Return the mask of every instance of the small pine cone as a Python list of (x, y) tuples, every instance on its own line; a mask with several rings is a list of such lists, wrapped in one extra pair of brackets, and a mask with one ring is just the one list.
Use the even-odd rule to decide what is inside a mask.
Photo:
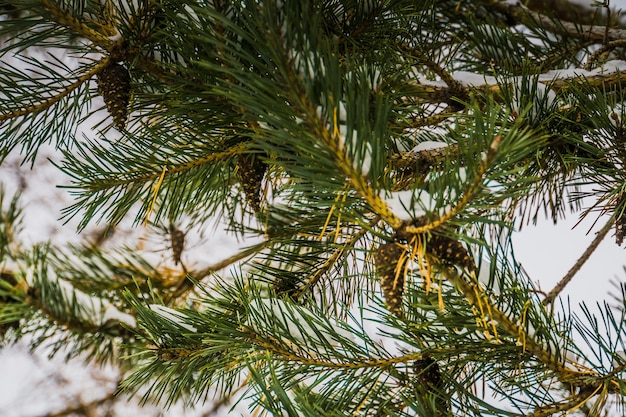
[(414, 365), (414, 369), (416, 373), (417, 381), (424, 386), (428, 388), (442, 389), (443, 385), (442, 377), (437, 362), (428, 356), (424, 356), (423, 358), (415, 361)]
[(617, 245), (621, 245), (623, 242), (625, 236), (626, 238), (626, 212), (624, 212), (616, 219), (615, 224), (615, 238)]
[(260, 204), (261, 200), (260, 193), (263, 178), (267, 169), (267, 164), (260, 159), (259, 155), (253, 154), (242, 154), (238, 156), (237, 167), (237, 174), (242, 188), (245, 194), (247, 202), (256, 213), (260, 210)]
[(433, 359), (428, 356), (424, 356), (423, 358), (415, 361), (414, 366), (416, 387), (416, 391), (425, 394), (424, 401), (424, 405), (433, 411), (433, 415), (441, 416), (446, 415), (450, 415), (450, 403), (446, 399), (447, 395), (444, 391), (445, 386), (438, 363)]
[(170, 235), (172, 252), (174, 261), (177, 265), (181, 263), (181, 258), (185, 245), (185, 233), (172, 225), (170, 228)]
[(131, 80), (130, 75), (127, 69), (119, 64), (113, 62), (103, 68), (97, 76), (98, 90), (103, 98), (109, 113), (112, 117), (116, 128), (120, 131), (124, 129), (128, 115), (128, 106), (130, 101), (131, 89)]
[(273, 287), (277, 294), (291, 298), (293, 294), (297, 292), (299, 288), (301, 288), (303, 283), (298, 277), (294, 275), (295, 276), (277, 278), (277, 280), (273, 283)]
[(394, 242), (388, 242), (380, 245), (374, 253), (374, 258), (376, 266), (376, 271), (381, 281), (381, 286), (386, 305), (390, 312), (397, 315), (401, 314), (402, 299), (404, 290), (404, 269), (403, 265), (399, 265), (404, 249)]
[(476, 270), (476, 266), (474, 260), (462, 243), (447, 237), (437, 235), (433, 235), (427, 243), (426, 250), (427, 252), (445, 262), (458, 266), (472, 270)]

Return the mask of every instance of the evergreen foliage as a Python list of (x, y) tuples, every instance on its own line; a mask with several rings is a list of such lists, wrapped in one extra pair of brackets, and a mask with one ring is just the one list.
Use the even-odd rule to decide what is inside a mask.
[[(44, 344), (101, 363), (117, 363), (126, 372), (119, 393), (142, 393), (145, 401), (202, 403), (214, 389), (223, 397), (238, 393), (266, 415), (313, 416), (366, 416), (533, 415), (623, 413), (626, 388), (624, 308), (587, 307), (577, 316), (557, 296), (579, 269), (576, 265), (553, 292), (540, 294), (517, 263), (510, 237), (518, 225), (546, 213), (556, 222), (566, 215), (610, 217), (579, 263), (613, 230), (618, 245), (626, 234), (626, 141), (623, 78), (626, 33), (603, 5), (579, 22), (567, 22), (543, 10), (500, 1), (316, 0), (309, 1), (187, 0), (19, 0), (0, 4), (0, 161), (17, 149), (30, 164), (43, 144), (52, 143), (63, 156), (58, 168), (70, 177), (75, 202), (64, 215), (81, 218), (80, 227), (103, 220), (112, 225), (132, 215), (136, 224), (156, 224), (170, 235), (177, 271), (150, 264), (138, 250), (122, 247), (109, 252), (96, 245), (61, 247), (43, 244), (28, 249), (20, 243), (20, 205), (3, 194), (0, 221), (0, 326), (5, 344), (26, 337), (34, 347)], [(186, 234), (176, 226), (183, 218), (199, 227), (218, 215), (235, 235), (264, 238), (214, 269), (189, 270), (181, 260)], [(77, 128), (96, 121), (90, 136), (76, 135)], [(50, 50), (43, 61), (31, 57), (32, 50)], [(72, 64), (54, 54), (62, 47)], [(592, 197), (591, 208), (580, 202)]]

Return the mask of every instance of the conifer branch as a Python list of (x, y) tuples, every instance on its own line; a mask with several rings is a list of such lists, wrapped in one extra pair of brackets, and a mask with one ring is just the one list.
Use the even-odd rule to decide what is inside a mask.
[[(200, 158), (194, 159), (186, 163), (166, 168), (166, 176), (175, 174), (189, 170), (196, 167), (221, 161), (238, 154), (247, 149), (247, 145), (237, 145), (231, 147), (224, 151), (212, 153)], [(141, 177), (137, 179), (140, 182), (146, 182), (153, 181), (161, 175), (156, 173), (145, 177)]]
[(556, 21), (545, 15), (531, 10), (519, 3), (515, 4), (508, 3), (497, 0), (489, 0), (490, 6), (503, 13), (517, 24), (524, 24), (532, 27), (537, 25), (546, 30), (556, 33), (565, 33), (570, 36), (600, 42), (604, 40), (613, 41), (615, 40), (626, 39), (626, 29), (616, 28), (607, 28), (607, 26), (577, 24), (562, 20)]
[[(180, 81), (181, 74), (168, 70), (160, 63), (154, 59), (139, 53), (141, 44), (127, 45), (125, 38), (113, 39), (113, 35), (119, 33), (112, 16), (109, 1), (104, 7), (108, 8), (103, 13), (105, 24), (95, 21), (87, 21), (85, 15), (79, 19), (72, 15), (70, 11), (64, 9), (51, 0), (37, 0), (41, 5), (53, 18), (59, 24), (69, 28), (79, 35), (89, 40), (107, 52), (107, 57), (97, 66), (102, 69), (109, 57), (114, 61), (123, 60), (132, 61), (135, 66), (163, 82)], [(156, 10), (156, 4), (151, 4), (138, 11), (138, 16), (131, 16), (129, 25), (135, 25), (141, 22), (138, 18), (149, 16)], [(88, 23), (100, 28), (102, 33), (90, 27)], [(139, 43), (146, 40), (139, 39)], [(98, 71), (93, 71), (92, 75)], [(194, 82), (198, 80), (188, 80)]]
[[(249, 396), (268, 413), (382, 415), (506, 414), (502, 399), (536, 417), (576, 410), (588, 401), (597, 412), (612, 394), (624, 401), (622, 355), (614, 350), (625, 329), (608, 311), (599, 318), (585, 309), (590, 326), (573, 311), (554, 318), (546, 308), (562, 289), (556, 288), (542, 301), (517, 268), (503, 225), (517, 220), (508, 202), (524, 211), (541, 197), (560, 203), (568, 186), (601, 180), (598, 204), (618, 218), (623, 174), (619, 160), (623, 76), (619, 73), (559, 71), (566, 66), (599, 63), (603, 52), (621, 54), (625, 36), (610, 26), (576, 27), (501, 1), (457, 2), (254, 2), (142, 2), (126, 6), (111, 3), (35, 0), (23, 4), (26, 18), (3, 14), (0, 34), (16, 35), (2, 54), (55, 45), (57, 35), (81, 67), (66, 77), (64, 62), (32, 59), (34, 78), (3, 65), (0, 77), (8, 109), (0, 114), (10, 147), (33, 153), (49, 138), (70, 139), (57, 166), (71, 176), (77, 202), (64, 213), (85, 212), (79, 228), (95, 220), (102, 209), (114, 224), (140, 202), (138, 222), (153, 211), (174, 221), (190, 212), (192, 221), (202, 223), (217, 212), (228, 217), (230, 230), (266, 233), (265, 240), (214, 264), (189, 271), (154, 267), (132, 250), (124, 251), (122, 261), (95, 249), (75, 248), (70, 254), (23, 252), (8, 218), (0, 226), (0, 259), (20, 264), (22, 255), (35, 265), (33, 279), (18, 283), (9, 272), (0, 279), (0, 319), (8, 335), (34, 335), (34, 346), (52, 343), (55, 350), (73, 343), (91, 358), (132, 366), (122, 388), (169, 404), (182, 398), (198, 401), (217, 385), (226, 398), (245, 384)], [(132, 68), (133, 130), (120, 140), (104, 136), (75, 140), (74, 120), (82, 121), (90, 94), (70, 100), (111, 61), (121, 68), (124, 76), (107, 83), (121, 96), (117, 126), (125, 129)], [(239, 279), (219, 281), (212, 289), (192, 285), (238, 262), (253, 266)], [(565, 287), (611, 226), (607, 224), (563, 279)], [(473, 388), (481, 378), (498, 385), (496, 400), (480, 399)], [(170, 226), (175, 263), (181, 261), (184, 235)], [(429, 138), (449, 146), (391, 154), (395, 149), (410, 149)], [(478, 281), (476, 264), (487, 258), (491, 288)], [(346, 311), (344, 295), (363, 297), (356, 315)], [(264, 180), (276, 205), (262, 205), (259, 190)], [(380, 279), (384, 306), (372, 292), (374, 272)], [(468, 70), (485, 78), (455, 75), (453, 68)], [(397, 340), (404, 345), (397, 354), (385, 347)], [(545, 92), (544, 97), (517, 97), (528, 91)], [(602, 51), (591, 55), (588, 45), (603, 43)], [(458, 98), (469, 117), (453, 111)], [(253, 206), (261, 225), (248, 223)], [(276, 168), (255, 166), (247, 155)], [(95, 52), (100, 62), (83, 62)], [(50, 340), (50, 334), (67, 336), (67, 340)], [(371, 339), (370, 323), (381, 332)], [(585, 347), (570, 334), (581, 333)], [(434, 73), (443, 83), (427, 81)], [(588, 346), (599, 359), (584, 354)], [(185, 298), (194, 289), (197, 300)]]
[[(539, 80), (540, 83), (548, 85), (552, 91), (565, 93), (581, 86), (610, 89), (621, 93), (626, 86), (626, 72), (620, 71), (582, 76), (565, 76), (558, 78), (552, 78), (548, 81)], [(413, 81), (409, 81), (409, 85), (405, 93), (406, 97), (429, 97), (431, 103), (441, 102), (452, 93), (448, 91), (449, 87), (423, 85)], [(498, 102), (503, 102), (502, 87), (500, 84), (492, 84), (486, 83), (472, 85), (471, 89), (487, 93), (491, 96)], [(433, 121), (438, 121), (440, 117), (442, 122), (447, 118), (442, 116), (434, 116), (432, 120), (428, 119), (429, 124)], [(516, 77), (510, 77), (508, 81), (512, 83)]]
[(416, 56), (418, 61), (423, 64), (441, 78), (441, 79), (447, 86), (451, 94), (448, 99), (452, 98), (452, 95), (457, 95), (457, 98), (463, 99), (467, 98), (468, 90), (458, 81), (453, 78), (450, 73), (436, 62), (425, 55), (421, 48), (417, 47), (417, 48), (404, 49), (408, 54), (412, 54)]
[(269, 239), (259, 244), (244, 249), (237, 253), (207, 267), (197, 271), (189, 271), (189, 275), (193, 277), (197, 280), (200, 280), (233, 264), (255, 255), (263, 250), (272, 243)]
[(620, 39), (608, 42), (593, 52), (588, 58), (584, 68), (588, 71), (592, 70), (595, 65), (597, 65), (599, 58), (604, 55), (618, 48), (626, 46), (626, 39)]
[(330, 357), (324, 359), (321, 355), (306, 351), (295, 346), (288, 341), (281, 341), (259, 335), (252, 330), (240, 329), (241, 332), (248, 333), (251, 343), (261, 349), (250, 358), (258, 357), (264, 360), (269, 352), (275, 358), (280, 358), (285, 361), (292, 362), (305, 366), (311, 366), (329, 369), (342, 370), (371, 369), (391, 369), (400, 364), (407, 364), (423, 358), (425, 356), (420, 352), (412, 353), (386, 358), (372, 359), (374, 358), (351, 358), (353, 359)]
[(571, 396), (564, 401), (535, 408), (532, 413), (524, 415), (527, 417), (549, 417), (561, 412), (571, 411), (579, 407), (593, 396), (586, 390), (580, 390), (580, 392)]
[(415, 235), (431, 231), (441, 226), (463, 210), (471, 200), (476, 192), (483, 186), (484, 176), (490, 167), (492, 161), (496, 154), (496, 150), (501, 140), (501, 136), (497, 136), (493, 141), (478, 170), (474, 181), (455, 205), (455, 206), (442, 215), (427, 224), (420, 226), (414, 226), (408, 225), (403, 228), (403, 233), (415, 234)]
[[(447, 110), (430, 116), (412, 116), (404, 120), (398, 122), (398, 125), (405, 129), (416, 129), (425, 127), (430, 126), (434, 126), (438, 125), (457, 114), (456, 112)], [(434, 100), (434, 102), (438, 102), (438, 100)]]
[(132, 171), (119, 173), (115, 178), (109, 177), (105, 179), (99, 179), (91, 183), (86, 185), (86, 188), (92, 191), (129, 185), (135, 185), (143, 183), (158, 182), (163, 182), (165, 178), (187, 171), (193, 168), (216, 162), (222, 161), (238, 154), (247, 149), (246, 145), (236, 145), (224, 151), (212, 153), (200, 158), (194, 159), (182, 164), (168, 166), (167, 162), (150, 173), (142, 173), (136, 174), (134, 168)]
[(583, 77), (565, 77), (561, 79), (555, 79), (554, 82), (550, 82), (549, 84), (552, 90), (556, 92), (568, 92), (575, 88), (582, 86), (587, 86), (593, 88), (600, 88), (610, 90), (614, 90), (618, 92), (623, 93), (626, 86), (626, 72), (612, 72), (614, 73), (599, 74)]
[[(365, 199), (375, 213), (388, 223), (392, 227), (396, 229), (400, 228), (403, 224), (402, 220), (395, 215), (386, 203), (374, 189), (369, 184), (367, 180), (356, 168), (344, 148), (342, 138), (336, 134), (331, 133), (322, 120), (315, 118), (313, 123), (317, 133), (327, 147), (331, 150), (334, 155), (338, 165), (348, 177), (348, 179), (357, 192)], [(315, 115), (311, 106), (308, 110), (309, 115)]]
[(354, 162), (349, 157), (344, 146), (344, 141), (339, 132), (337, 116), (337, 110), (333, 111), (332, 131), (321, 117), (317, 116), (314, 106), (307, 100), (306, 95), (302, 90), (294, 68), (289, 66), (289, 74), (290, 82), (298, 89), (297, 93), (299, 103), (302, 108), (303, 112), (308, 118), (309, 124), (318, 138), (324, 143), (333, 154), (336, 164), (346, 175), (349, 181), (357, 192), (363, 197), (370, 206), (374, 212), (395, 229), (400, 228), (403, 223), (401, 219), (396, 216), (385, 202), (369, 183), (363, 174), (356, 169)]
[[(150, 75), (160, 82), (169, 84), (172, 83), (179, 83), (183, 79), (187, 81), (190, 85), (194, 85), (194, 87), (190, 87), (187, 85), (181, 88), (185, 91), (195, 90), (195, 86), (203, 84), (195, 79), (191, 79), (184, 73), (176, 72), (154, 59), (143, 54), (139, 54), (133, 57), (133, 64), (139, 69)], [(218, 106), (228, 106), (229, 104), (223, 97), (213, 96), (212, 99), (216, 101)]]
[(69, 310), (62, 314), (47, 305), (36, 288), (30, 288), (24, 298), (24, 302), (40, 313), (54, 324), (65, 330), (79, 334), (96, 334), (109, 333), (109, 337), (129, 336), (133, 334), (118, 321), (111, 321), (100, 325), (93, 323), (72, 315)]
[(458, 153), (458, 145), (454, 143), (438, 148), (416, 151), (407, 151), (392, 155), (390, 159), (394, 168), (397, 169), (405, 169), (417, 165), (420, 172), (427, 171), (434, 166), (444, 162), (446, 159), (455, 157)]
[[(405, 90), (403, 92), (403, 97), (398, 100), (408, 104), (413, 100), (408, 97), (419, 99), (419, 103), (440, 103), (448, 101), (452, 95), (451, 88), (447, 86), (423, 84), (414, 80), (408, 80), (405, 86)], [(433, 121), (437, 120), (436, 115), (433, 120), (427, 119), (424, 123), (428, 124)], [(419, 122), (416, 127), (420, 127)]]
[[(36, 0), (53, 19), (58, 23), (71, 29), (77, 34), (91, 41), (95, 44), (108, 51), (112, 50), (116, 43), (110, 40), (108, 36), (93, 29), (86, 22), (87, 18), (83, 15), (80, 20), (74, 16), (71, 11), (61, 8), (56, 2), (49, 0)], [(115, 28), (109, 28), (108, 32), (115, 33)], [(98, 22), (96, 26), (102, 26)]]
[(0, 115), (0, 123), (4, 121), (44, 110), (50, 107), (68, 95), (101, 71), (109, 63), (109, 59), (105, 58), (96, 64), (88, 71), (79, 77), (74, 82), (67, 86), (59, 93), (47, 99), (35, 104), (22, 109), (10, 110)]
[(463, 294), (470, 304), (500, 327), (505, 330), (508, 335), (516, 339), (524, 351), (528, 351), (533, 355), (545, 366), (556, 374), (558, 380), (568, 385), (587, 387), (589, 379), (596, 378), (602, 378), (600, 374), (590, 371), (581, 371), (568, 366), (564, 359), (546, 349), (530, 335), (526, 331), (517, 321), (510, 318), (494, 304), (484, 290), (472, 280), (466, 278), (453, 268), (444, 268), (443, 272), (446, 278)]
[(390, 157), (390, 164), (393, 170), (397, 171), (400, 177), (393, 186), (393, 191), (405, 189), (413, 180), (421, 178), (434, 168), (442, 165), (447, 159), (451, 159), (458, 155), (458, 145), (454, 143), (444, 146), (426, 150), (401, 152)]
[(194, 281), (198, 282), (210, 275), (215, 273), (237, 262), (242, 261), (248, 258), (255, 256), (271, 244), (271, 240), (267, 240), (256, 245), (246, 248), (231, 256), (209, 266), (197, 271), (187, 271), (177, 280), (173, 281), (164, 287), (173, 289), (172, 293), (165, 299), (170, 300), (178, 300), (194, 289)]
[[(361, 239), (369, 233), (368, 228), (361, 228), (360, 230), (352, 232), (350, 236), (342, 246), (333, 250), (322, 266), (317, 269), (312, 275), (308, 277), (304, 283), (300, 285), (293, 291), (292, 296), (294, 299), (298, 299), (303, 296), (320, 281), (325, 274), (343, 258), (347, 249), (351, 248)], [(377, 218), (370, 223), (370, 226), (373, 226), (381, 220)]]

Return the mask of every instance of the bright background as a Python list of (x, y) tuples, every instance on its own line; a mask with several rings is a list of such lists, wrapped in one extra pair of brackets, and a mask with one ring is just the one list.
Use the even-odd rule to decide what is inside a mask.
[[(75, 404), (101, 398), (114, 390), (118, 376), (114, 369), (102, 369), (83, 365), (78, 359), (66, 364), (60, 358), (48, 359), (45, 350), (29, 353), (24, 343), (0, 350), (0, 417), (43, 417), (56, 410)], [(76, 221), (63, 226), (59, 221), (61, 210), (73, 203), (70, 195), (55, 186), (68, 182), (47, 158), (56, 159), (52, 148), (42, 150), (35, 167), (21, 166), (19, 154), (12, 155), (0, 167), (0, 183), (4, 184), (8, 197), (20, 190), (24, 207), (24, 237), (27, 244), (50, 240), (56, 243), (78, 242), (98, 230), (98, 226), (90, 226), (81, 237), (75, 233)], [(548, 220), (540, 220), (537, 225), (526, 225), (513, 237), (518, 259), (531, 279), (546, 293), (561, 279), (584, 251), (606, 219), (601, 219), (593, 226), (594, 217), (590, 217), (575, 227), (578, 219), (572, 216), (554, 225)], [(574, 306), (583, 301), (590, 305), (597, 302), (613, 301), (611, 294), (619, 295), (618, 289), (609, 282), (626, 282), (626, 273), (623, 268), (626, 263), (624, 248), (616, 246), (611, 232), (562, 294)], [(203, 231), (191, 230), (187, 236), (190, 249), (185, 255), (186, 262), (201, 259), (203, 264), (209, 265), (235, 253), (243, 244), (223, 232), (223, 227), (218, 225)], [(147, 231), (143, 229), (131, 230), (128, 224), (122, 224), (113, 239), (129, 245), (146, 248), (155, 262), (162, 262), (170, 256), (166, 242), (159, 242), (151, 238), (146, 241)], [(227, 415), (229, 405), (213, 410), (209, 404), (205, 409), (185, 410), (177, 406), (163, 415), (182, 417), (204, 417)], [(150, 407), (141, 409), (133, 405), (118, 401), (113, 416), (159, 416), (160, 410)], [(238, 406), (232, 415), (249, 415), (245, 406)], [(626, 7), (626, 0), (610, 2), (613, 7)], [(580, 0), (576, 3), (591, 3)]]

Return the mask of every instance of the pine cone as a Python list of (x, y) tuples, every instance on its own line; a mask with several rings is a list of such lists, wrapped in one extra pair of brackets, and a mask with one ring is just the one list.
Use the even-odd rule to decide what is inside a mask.
[(617, 204), (615, 210), (616, 211), (615, 215), (617, 216), (615, 222), (615, 239), (617, 245), (621, 245), (626, 237), (626, 206), (625, 202), (626, 198), (626, 194), (620, 196)]
[(397, 315), (401, 315), (401, 310), (405, 279), (404, 274), (404, 265), (398, 265), (405, 250), (394, 242), (388, 242), (380, 245), (374, 254), (374, 258), (376, 266), (376, 271), (381, 281), (381, 286), (386, 305), (390, 312)]
[(428, 356), (424, 356), (423, 358), (415, 361), (414, 368), (419, 383), (428, 388), (443, 389), (443, 380), (437, 362)]
[(624, 238), (626, 235), (626, 212), (616, 219), (615, 226), (615, 236), (616, 244), (620, 246), (623, 242)]
[(261, 199), (260, 192), (263, 178), (267, 169), (267, 164), (265, 164), (257, 154), (242, 154), (238, 156), (237, 167), (237, 174), (242, 188), (245, 194), (247, 202), (255, 212), (259, 212)]
[(130, 75), (127, 69), (119, 64), (113, 62), (103, 68), (97, 76), (98, 90), (102, 96), (108, 111), (113, 119), (115, 127), (119, 130), (123, 130), (125, 126), (128, 114), (128, 108), (131, 92)]
[(174, 226), (172, 224), (170, 227), (170, 232), (171, 246), (173, 255), (173, 259), (176, 264), (177, 265), (181, 263), (181, 259), (182, 253), (184, 249), (185, 243), (185, 233)]
[(427, 243), (426, 248), (426, 252), (440, 259), (441, 261), (472, 270), (476, 270), (476, 266), (474, 260), (462, 243), (447, 237), (438, 235), (433, 235)]
[(449, 415), (450, 405), (446, 399), (446, 394), (443, 392), (445, 387), (438, 363), (430, 357), (425, 355), (422, 359), (416, 360), (414, 364), (414, 369), (416, 376), (416, 392), (424, 394), (424, 405), (431, 410), (438, 416)]

